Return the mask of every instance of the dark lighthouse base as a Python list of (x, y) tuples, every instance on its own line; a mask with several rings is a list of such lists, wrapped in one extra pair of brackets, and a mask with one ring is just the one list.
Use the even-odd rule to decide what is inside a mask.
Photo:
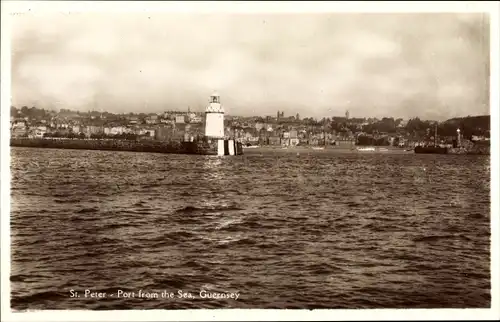
[(226, 156), (243, 155), (243, 147), (242, 143), (236, 141), (231, 139), (205, 139), (204, 141), (186, 142), (182, 142), (183, 147), (191, 154), (212, 155)]

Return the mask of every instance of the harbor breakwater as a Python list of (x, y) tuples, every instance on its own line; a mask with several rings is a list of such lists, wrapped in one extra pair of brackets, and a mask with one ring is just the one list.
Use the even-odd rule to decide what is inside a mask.
[(471, 148), (449, 148), (447, 153), (450, 154), (456, 154), (477, 155), (490, 155), (490, 147), (488, 146), (475, 146)]
[[(183, 154), (214, 155), (218, 155), (218, 141), (197, 141), (193, 142), (173, 141), (141, 140), (142, 141), (126, 140), (104, 139), (63, 139), (59, 138), (55, 139), (45, 138), (11, 138), (9, 146), (16, 147), (52, 148), (63, 149), (103, 150), (119, 151), (142, 152), (160, 153)], [(235, 155), (242, 154), (242, 148), (241, 143), (235, 143)]]
[(490, 155), (490, 145), (474, 145), (469, 147), (454, 148), (438, 147), (425, 147), (419, 146), (415, 147), (414, 152), (424, 154), (445, 154), (460, 155), (458, 154), (465, 155)]

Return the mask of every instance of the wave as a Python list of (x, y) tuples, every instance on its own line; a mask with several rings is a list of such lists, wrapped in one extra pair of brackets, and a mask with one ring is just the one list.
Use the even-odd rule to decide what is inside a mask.
[(483, 214), (479, 213), (471, 213), (467, 215), (468, 218), (473, 219), (481, 219), (485, 216)]
[(142, 186), (142, 187), (146, 189), (147, 188), (153, 188), (163, 186), (163, 184), (157, 183), (151, 183), (153, 184), (149, 184)]
[(154, 279), (154, 283), (147, 286), (150, 288), (154, 288), (159, 287), (157, 288), (167, 289), (172, 288), (181, 289), (185, 287), (189, 282), (187, 279), (187, 275), (172, 275), (166, 278), (158, 278)]
[(100, 211), (98, 210), (100, 209), (94, 207), (92, 208), (83, 208), (75, 212), (78, 213), (92, 213)]
[(68, 297), (68, 293), (64, 293), (59, 291), (45, 291), (43, 292), (39, 292), (25, 296), (13, 296), (11, 299), (11, 306), (13, 307), (21, 305), (28, 304), (35, 302), (41, 301), (45, 302), (50, 301), (56, 301), (64, 299)]
[(220, 240), (217, 245), (216, 248), (227, 248), (235, 246), (248, 246), (257, 245), (257, 243), (255, 240), (248, 238), (243, 238), (239, 239), (230, 239)]
[(142, 226), (138, 223), (136, 224), (128, 222), (126, 223), (114, 223), (102, 226), (101, 229), (105, 230), (108, 229), (116, 229), (126, 227), (137, 227)]
[(216, 206), (202, 207), (190, 206), (186, 206), (182, 208), (175, 211), (175, 213), (188, 213), (186, 214), (200, 212), (209, 213), (213, 212), (230, 211), (238, 211), (243, 210), (245, 209), (235, 206)]
[(204, 271), (209, 271), (210, 269), (209, 267), (202, 264), (199, 261), (189, 260), (188, 261), (181, 264), (181, 266), (187, 268), (191, 268), (200, 269)]
[(197, 235), (193, 233), (188, 231), (180, 230), (182, 231), (175, 231), (167, 233), (164, 236), (164, 238), (177, 239), (181, 238), (185, 238), (187, 239), (195, 236)]
[(56, 193), (51, 196), (58, 198), (65, 197), (69, 197), (73, 194), (63, 193)]
[(136, 239), (135, 241), (139, 243), (143, 247), (150, 247), (155, 248), (166, 246), (171, 246), (180, 244), (187, 239), (191, 238), (196, 235), (188, 232), (178, 231), (176, 232), (171, 232), (167, 233), (154, 237), (150, 238), (146, 238)]
[(34, 274), (35, 275), (17, 274), (12, 274), (10, 277), (10, 281), (13, 282), (23, 282), (29, 279), (34, 279), (43, 278), (43, 276)]
[(455, 235), (438, 235), (426, 236), (414, 238), (414, 241), (417, 242), (430, 242), (439, 240), (444, 239), (461, 239), (469, 241), (471, 240), (469, 237), (459, 234)]
[(54, 199), (54, 202), (60, 204), (64, 204), (79, 203), (83, 200), (81, 199)]

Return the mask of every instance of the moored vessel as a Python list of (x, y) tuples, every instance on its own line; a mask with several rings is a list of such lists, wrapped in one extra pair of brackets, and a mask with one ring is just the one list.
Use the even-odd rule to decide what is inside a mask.
[(447, 154), (448, 152), (448, 148), (444, 147), (434, 146), (417, 146), (414, 148), (414, 152), (416, 153), (429, 154)]
[(371, 152), (375, 151), (375, 148), (373, 147), (360, 147), (356, 148), (357, 151), (362, 152)]

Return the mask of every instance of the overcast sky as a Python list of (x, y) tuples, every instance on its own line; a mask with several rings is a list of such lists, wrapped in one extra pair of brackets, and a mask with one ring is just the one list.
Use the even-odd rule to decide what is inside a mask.
[(212, 91), (217, 89), (227, 113), (234, 115), (275, 115), (278, 109), (289, 115), (300, 113), (301, 117), (341, 116), (348, 109), (352, 117), (375, 117), (390, 116), (408, 118), (417, 116), (426, 119), (444, 119), (457, 116), (489, 114), (489, 25), (487, 16), (476, 14), (274, 14), (267, 15), (189, 14), (81, 14), (26, 15), (14, 16), (12, 42), (12, 85), (13, 105), (46, 108), (68, 108), (82, 111), (103, 110), (114, 112), (158, 112), (174, 109), (203, 111)]

